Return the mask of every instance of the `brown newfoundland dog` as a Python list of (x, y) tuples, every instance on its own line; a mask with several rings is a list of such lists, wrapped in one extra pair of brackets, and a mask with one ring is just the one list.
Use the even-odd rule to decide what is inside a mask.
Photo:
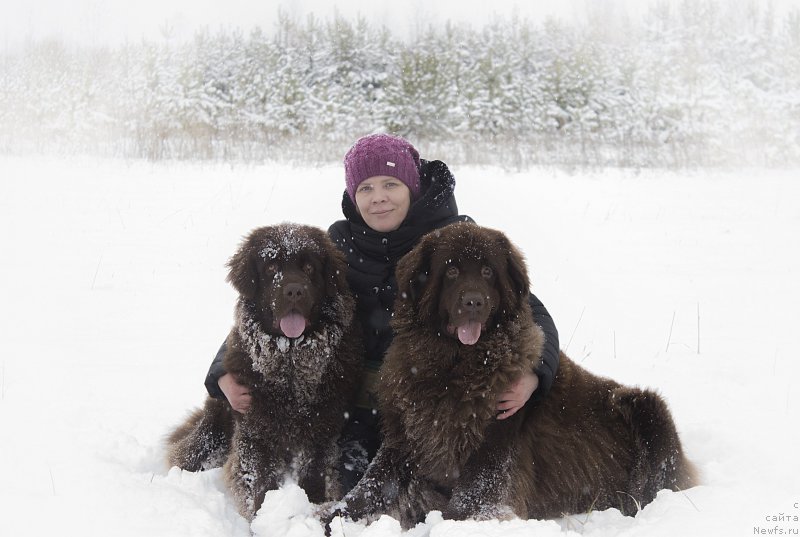
[(223, 366), (249, 388), (253, 403), (245, 415), (234, 412), (227, 401), (210, 398), (167, 438), (169, 464), (193, 471), (224, 465), (224, 476), (242, 515), (252, 520), (261, 505), (266, 491), (277, 488), (287, 474), (293, 474), (312, 502), (341, 498), (336, 470), (339, 455), (336, 442), (358, 379), (363, 352), (360, 346), (360, 332), (353, 324), (355, 303), (345, 279), (346, 260), (322, 229), (285, 224), (253, 230), (230, 261), (228, 279), (240, 295), (236, 306), (234, 326), (229, 335)]
[(360, 482), (342, 500), (325, 510), (324, 523), (337, 513), (357, 520), (387, 513), (399, 519), (405, 528), (423, 520), (427, 511), (440, 510), (449, 519), (522, 517), (540, 519), (615, 507), (629, 516), (654, 499), (660, 489), (680, 490), (695, 485), (694, 472), (684, 453), (666, 402), (652, 391), (628, 387), (590, 373), (562, 354), (558, 373), (548, 397), (536, 405), (527, 405), (507, 420), (496, 420), (496, 397), (524, 371), (531, 371), (540, 358), (545, 335), (533, 322), (528, 302), (529, 280), (522, 255), (501, 232), (459, 222), (427, 235), (397, 266), (398, 295), (393, 322), (395, 337), (383, 364), (378, 392), (384, 435), (383, 444)]

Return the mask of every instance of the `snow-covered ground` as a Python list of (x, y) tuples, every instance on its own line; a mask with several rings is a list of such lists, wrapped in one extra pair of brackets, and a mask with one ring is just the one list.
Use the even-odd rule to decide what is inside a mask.
[[(301, 490), (290, 484), (270, 494), (252, 527), (238, 516), (217, 471), (194, 474), (167, 468), (163, 461), (162, 436), (203, 399), (205, 370), (231, 324), (235, 294), (225, 280), (224, 264), (246, 232), (259, 225), (295, 221), (326, 227), (338, 217), (344, 175), (339, 165), (313, 169), (271, 165), (233, 168), (224, 165), (162, 164), (98, 160), (0, 157), (0, 248), (2, 263), (0, 322), (3, 349), (0, 362), (0, 534), (6, 536), (213, 536), (322, 535)], [(669, 401), (688, 453), (704, 473), (704, 485), (681, 493), (664, 492), (633, 519), (612, 511), (571, 516), (559, 521), (446, 522), (436, 513), (406, 535), (443, 537), (541, 535), (747, 535), (800, 533), (800, 396), (800, 363), (795, 336), (800, 315), (800, 185), (794, 172), (756, 170), (672, 172), (614, 170), (594, 173), (537, 169), (520, 175), (453, 164), (460, 209), (485, 225), (505, 230), (527, 255), (536, 293), (546, 303), (560, 330), (562, 348), (590, 370), (628, 383), (657, 388)], [(386, 537), (402, 534), (397, 522), (386, 517), (368, 527), (355, 523), (334, 524), (335, 535)]]

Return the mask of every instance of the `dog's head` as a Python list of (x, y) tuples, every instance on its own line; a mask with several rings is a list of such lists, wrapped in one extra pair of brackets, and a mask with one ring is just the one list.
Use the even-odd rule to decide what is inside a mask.
[(464, 222), (450, 225), (425, 235), (414, 249), (401, 259), (397, 266), (398, 296), (398, 315), (405, 315), (414, 322), (448, 334), (466, 345), (474, 345), (482, 334), (515, 317), (528, 302), (530, 284), (523, 256), (502, 232)]
[(335, 299), (338, 294), (348, 292), (345, 260), (326, 233), (314, 227), (291, 224), (281, 224), (255, 229), (245, 238), (237, 252), (228, 262), (228, 280), (240, 294), (241, 299), (250, 302), (256, 310), (264, 331), (270, 334), (296, 338), (318, 326), (325, 302)]

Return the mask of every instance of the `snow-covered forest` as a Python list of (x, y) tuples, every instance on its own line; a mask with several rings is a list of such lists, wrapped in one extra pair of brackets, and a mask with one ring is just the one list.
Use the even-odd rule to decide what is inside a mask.
[(428, 21), (405, 37), (364, 19), (281, 15), (275, 27), (246, 32), (223, 28), (200, 31), (190, 40), (174, 39), (167, 24), (160, 39), (91, 47), (52, 40), (33, 40), (0, 54), (0, 152), (8, 154), (86, 152), (96, 155), (157, 159), (194, 158), (258, 161), (269, 160), (336, 161), (356, 136), (381, 129), (406, 135), (432, 154), (463, 164), (498, 164), (514, 169), (536, 164), (669, 167), (732, 165), (793, 166), (800, 162), (800, 9), (777, 15), (764, 4), (753, 2), (747, 10), (710, 1), (685, 2), (676, 7), (657, 2), (641, 20), (610, 18), (599, 8), (580, 23), (551, 20), (536, 22), (513, 16), (496, 17), (481, 25)]

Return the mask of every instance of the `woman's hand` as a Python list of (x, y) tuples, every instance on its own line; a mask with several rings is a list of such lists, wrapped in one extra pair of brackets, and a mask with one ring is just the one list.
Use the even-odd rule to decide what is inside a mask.
[(252, 398), (248, 387), (239, 383), (235, 377), (231, 373), (227, 373), (218, 379), (218, 384), (231, 406), (236, 411), (243, 414), (250, 409)]
[(506, 419), (514, 415), (528, 400), (539, 385), (539, 381), (538, 376), (531, 372), (526, 372), (509, 386), (508, 390), (500, 394), (496, 408), (498, 412), (497, 417), (498, 420)]

